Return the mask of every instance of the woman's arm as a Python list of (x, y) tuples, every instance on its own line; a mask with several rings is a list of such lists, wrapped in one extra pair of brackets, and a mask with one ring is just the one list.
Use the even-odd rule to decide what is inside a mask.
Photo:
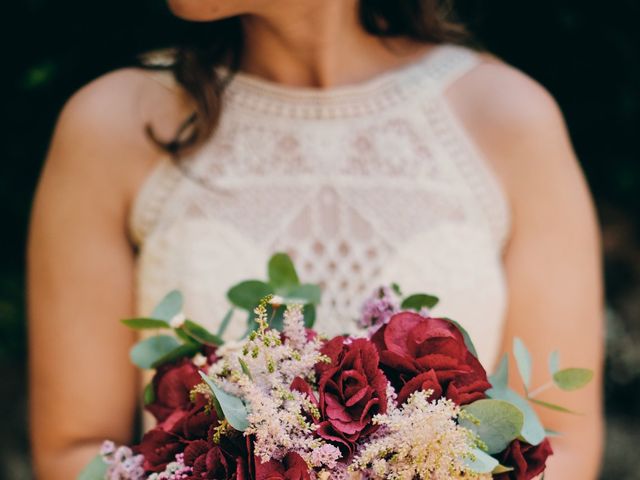
[(59, 119), (37, 191), (33, 209), (28, 250), (28, 287), (30, 355), (31, 421), (34, 462), (37, 478), (69, 480), (96, 454), (103, 438), (125, 443), (130, 441), (137, 407), (138, 377), (129, 360), (128, 351), (134, 339), (133, 333), (119, 324), (119, 319), (133, 315), (134, 273), (134, 253), (126, 231), (128, 210), (132, 196), (158, 154), (144, 137), (143, 128), (148, 111), (142, 98), (151, 96), (148, 89), (158, 88), (139, 71), (122, 70), (101, 78), (79, 91), (66, 105)]
[[(578, 416), (538, 409), (541, 418), (546, 427), (564, 433), (551, 441), (556, 454), (550, 459), (546, 478), (550, 480), (579, 479), (589, 480), (597, 477), (602, 445), (601, 395), (604, 315), (598, 227), (590, 195), (569, 140), (562, 117), (553, 99), (539, 86), (521, 74), (501, 64), (488, 64), (480, 67), (451, 92), (452, 103), (462, 112), (465, 122), (506, 186), (512, 209), (512, 235), (505, 253), (509, 303), (503, 350), (511, 351), (514, 337), (521, 337), (532, 353), (534, 369), (532, 387), (539, 387), (551, 378), (547, 372), (548, 356), (553, 350), (560, 350), (562, 367), (584, 367), (593, 369), (596, 374), (593, 383), (584, 390), (568, 393), (552, 389), (540, 394), (539, 399), (566, 406), (583, 414)], [(516, 369), (512, 368), (511, 385), (522, 392)]]

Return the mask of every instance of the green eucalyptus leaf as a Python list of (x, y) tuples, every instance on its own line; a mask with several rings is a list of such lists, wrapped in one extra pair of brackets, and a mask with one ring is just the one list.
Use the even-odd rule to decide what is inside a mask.
[(529, 401), (546, 408), (556, 411), (573, 414), (577, 414), (577, 413), (567, 408), (551, 403), (547, 402), (534, 398), (529, 398)]
[(159, 360), (180, 345), (178, 341), (175, 337), (166, 335), (157, 335), (145, 339), (139, 342), (131, 349), (130, 354), (131, 361), (137, 366), (144, 369), (150, 369)]
[(501, 359), (501, 360), (496, 371), (493, 375), (489, 376), (489, 380), (494, 390), (505, 390), (508, 388), (509, 366), (509, 361), (508, 354), (505, 353)]
[(167, 329), (171, 327), (168, 321), (152, 318), (131, 318), (121, 320), (121, 323), (130, 328), (138, 330), (149, 329)]
[(491, 473), (494, 475), (496, 475), (510, 472), (514, 470), (514, 468), (505, 466), (501, 464), (500, 464), (495, 467)]
[(246, 338), (252, 331), (256, 331), (257, 330), (259, 326), (255, 319), (256, 317), (255, 313), (251, 310), (248, 314), (247, 319), (247, 329), (245, 333), (242, 338)]
[(470, 458), (465, 461), (466, 465), (473, 471), (480, 474), (485, 473), (491, 473), (499, 464), (498, 460), (497, 460), (478, 448), (474, 448), (472, 451), (474, 458)]
[(157, 368), (163, 365), (167, 364), (172, 363), (183, 358), (190, 358), (197, 353), (200, 349), (200, 345), (192, 343), (186, 343), (178, 346), (159, 358), (152, 364), (152, 368)]
[(233, 316), (234, 312), (234, 308), (233, 307), (228, 310), (223, 319), (218, 329), (217, 334), (218, 337), (222, 337), (226, 331), (227, 328)]
[(467, 349), (471, 352), (474, 357), (478, 358), (478, 355), (472, 340), (466, 329), (458, 322), (449, 318), (444, 319), (452, 323), (461, 333), (463, 337)]
[(208, 385), (219, 404), (225, 418), (233, 428), (241, 432), (245, 431), (249, 425), (247, 418), (248, 414), (247, 407), (241, 399), (226, 392), (216, 385), (211, 378), (202, 372), (199, 372), (204, 381)]
[(220, 337), (211, 333), (204, 327), (190, 320), (186, 320), (181, 328), (187, 335), (202, 344), (212, 346), (219, 346), (224, 343)]
[(524, 385), (527, 390), (530, 388), (532, 372), (532, 364), (531, 355), (521, 339), (516, 336), (513, 341), (513, 349), (517, 367)]
[(181, 328), (174, 328), (174, 332), (178, 338), (182, 340), (185, 344), (190, 344), (194, 343), (194, 339), (190, 336), (180, 327)]
[[(464, 407), (463, 409), (466, 413), (471, 415), (472, 419), (465, 418), (464, 415), (460, 420), (460, 425), (476, 433), (487, 446), (487, 452), (490, 454), (496, 454), (502, 451), (515, 439), (519, 436), (524, 424), (524, 414), (515, 406), (511, 403), (502, 400), (488, 399), (482, 399)], [(478, 420), (477, 424), (474, 420)]]
[(535, 446), (541, 443), (545, 437), (544, 429), (536, 413), (530, 405), (528, 401), (506, 386), (505, 388), (493, 388), (485, 392), (489, 398), (503, 400), (512, 404), (520, 410), (524, 416), (524, 421), (522, 429), (520, 433), (520, 437), (530, 444)]
[(282, 331), (284, 324), (284, 316), (285, 308), (281, 306), (275, 308), (271, 305), (267, 305), (267, 317), (270, 328)]
[(554, 383), (562, 390), (569, 391), (580, 389), (587, 385), (593, 379), (593, 371), (588, 369), (580, 368), (567, 368), (569, 369), (558, 370), (553, 376)]
[(557, 437), (562, 436), (562, 433), (554, 430), (549, 429), (545, 429), (545, 433), (547, 437)]
[(419, 311), (424, 307), (430, 309), (434, 307), (439, 301), (438, 297), (426, 294), (419, 293), (417, 294), (413, 294), (407, 297), (402, 301), (401, 306), (402, 309), (409, 309)]
[(316, 320), (316, 306), (312, 304), (308, 304), (303, 307), (304, 324), (306, 328), (313, 328)]
[(287, 304), (319, 304), (321, 300), (321, 290), (319, 286), (314, 284), (303, 284), (291, 287), (284, 292), (284, 303)]
[(92, 460), (80, 473), (77, 478), (77, 480), (104, 480), (106, 477), (108, 466), (104, 461), (101, 455), (96, 455)]
[(241, 366), (242, 372), (250, 378), (248, 379), (252, 379), (252, 377), (251, 373), (247, 364), (242, 358), (238, 358), (238, 360)]
[(183, 305), (183, 297), (180, 291), (176, 290), (173, 290), (165, 296), (155, 308), (151, 314), (151, 318), (162, 320), (168, 322), (176, 315), (182, 311)]
[(267, 295), (274, 293), (273, 291), (273, 287), (263, 281), (255, 280), (248, 280), (239, 283), (232, 287), (227, 293), (227, 297), (232, 304), (245, 310), (252, 311), (259, 304), (261, 299)]
[(290, 257), (284, 253), (275, 253), (270, 259), (268, 265), (268, 273), (269, 283), (278, 291), (288, 289), (299, 284), (300, 282), (293, 263)]
[(391, 288), (394, 292), (397, 295), (401, 297), (403, 296), (402, 293), (400, 286), (396, 283), (395, 282), (391, 283)]
[(549, 357), (549, 371), (551, 375), (553, 375), (557, 372), (559, 371), (560, 367), (559, 368), (560, 362), (560, 355), (558, 351), (552, 351)]
[(143, 401), (145, 406), (149, 405), (155, 402), (155, 394), (154, 390), (153, 385), (152, 383), (148, 383), (145, 388), (143, 392)]

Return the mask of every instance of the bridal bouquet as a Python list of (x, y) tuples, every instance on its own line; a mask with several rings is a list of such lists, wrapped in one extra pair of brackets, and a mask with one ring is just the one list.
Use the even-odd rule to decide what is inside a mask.
[[(437, 298), (419, 293), (404, 298), (396, 285), (380, 288), (364, 304), (359, 324), (366, 333), (359, 337), (340, 336), (330, 339), (311, 329), (320, 295), (318, 286), (300, 283), (289, 257), (278, 253), (269, 262), (269, 281), (243, 281), (227, 293), (234, 307), (247, 310), (249, 327), (245, 339), (224, 343), (221, 336), (232, 315), (230, 310), (216, 335), (182, 315), (182, 298), (178, 292), (169, 293), (149, 318), (123, 320), (131, 328), (169, 331), (169, 335), (159, 334), (146, 338), (134, 347), (130, 356), (139, 367), (156, 369), (154, 378), (144, 393), (146, 408), (158, 422), (135, 446), (117, 446), (106, 440), (99, 455), (82, 473), (80, 479), (233, 479), (237, 480), (368, 479), (531, 479), (544, 471), (546, 458), (553, 452), (546, 433), (529, 402), (560, 409), (531, 397), (521, 397), (507, 386), (508, 364), (505, 356), (497, 373), (489, 379), (465, 330), (453, 320), (429, 316)], [(558, 387), (568, 390), (583, 387), (592, 378), (588, 369), (559, 369), (556, 353), (550, 361), (551, 376)], [(528, 392), (531, 368), (528, 351), (518, 339), (513, 350)]]

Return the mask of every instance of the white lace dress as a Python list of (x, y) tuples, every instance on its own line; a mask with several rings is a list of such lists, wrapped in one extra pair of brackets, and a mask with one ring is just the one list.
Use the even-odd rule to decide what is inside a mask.
[[(509, 230), (509, 206), (496, 178), (449, 108), (443, 92), (450, 83), (480, 63), (475, 53), (464, 48), (442, 45), (417, 62), (355, 86), (318, 90), (282, 86), (239, 73), (227, 89), (221, 124), (211, 139), (194, 155), (176, 164), (165, 158), (145, 182), (131, 213), (131, 234), (140, 249), (137, 260), (137, 294), (139, 314), (144, 315), (171, 289), (180, 289), (186, 297), (185, 314), (215, 330), (228, 308), (227, 287), (243, 279), (266, 278), (266, 261), (275, 250), (290, 253), (304, 282), (319, 282), (323, 288), (323, 306), (319, 309), (317, 328), (329, 335), (353, 331), (361, 300), (377, 286), (397, 281), (406, 293), (429, 292), (442, 299), (434, 314), (446, 315), (462, 323), (474, 338), (481, 360), (488, 366), (494, 364), (502, 334), (506, 299), (502, 252)], [(226, 336), (239, 336), (245, 331), (245, 314), (236, 315)]]

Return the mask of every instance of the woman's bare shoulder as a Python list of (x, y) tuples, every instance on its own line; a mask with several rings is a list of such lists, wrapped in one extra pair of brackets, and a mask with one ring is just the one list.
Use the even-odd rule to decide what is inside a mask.
[(563, 172), (575, 177), (576, 161), (562, 113), (555, 99), (542, 85), (521, 71), (493, 57), (485, 55), (482, 63), (451, 85), (447, 92), (448, 99), (454, 111), (487, 160), (506, 184), (508, 190), (522, 192), (521, 183), (532, 184), (533, 176), (541, 179)]
[[(482, 55), (484, 61), (452, 85), (448, 90), (447, 95), (455, 109), (471, 127), (502, 141), (516, 141), (522, 136), (533, 136), (541, 129), (548, 128), (550, 123), (557, 126), (563, 126), (563, 119), (555, 99), (542, 85), (521, 71), (489, 55)], [(521, 134), (514, 137), (505, 134)]]
[(90, 178), (113, 178), (115, 183), (110, 187), (120, 189), (130, 199), (163, 153), (148, 137), (145, 131), (146, 125), (151, 125), (159, 138), (171, 138), (181, 123), (189, 114), (189, 105), (185, 95), (172, 80), (169, 73), (150, 71), (137, 68), (125, 68), (110, 72), (97, 78), (76, 91), (66, 103), (60, 114), (54, 132), (46, 164), (48, 170), (64, 171), (81, 183)]
[(123, 68), (105, 74), (88, 83), (73, 94), (64, 107), (60, 116), (59, 125), (69, 124), (74, 130), (79, 130), (88, 136), (89, 141), (98, 141), (106, 140), (116, 147), (130, 142), (145, 141), (144, 126), (151, 123), (159, 134), (172, 133), (188, 110), (188, 102), (184, 93), (177, 85), (169, 72), (149, 71), (138, 68)]

